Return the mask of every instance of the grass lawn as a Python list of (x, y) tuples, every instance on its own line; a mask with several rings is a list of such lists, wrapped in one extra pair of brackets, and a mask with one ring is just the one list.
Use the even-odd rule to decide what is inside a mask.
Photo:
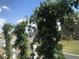
[(63, 51), (69, 53), (75, 54), (79, 55), (79, 41), (75, 40), (65, 41), (67, 40), (63, 40), (59, 42), (63, 45)]

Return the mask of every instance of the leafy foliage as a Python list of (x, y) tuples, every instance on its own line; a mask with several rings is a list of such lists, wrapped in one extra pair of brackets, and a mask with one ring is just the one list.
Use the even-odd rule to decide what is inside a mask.
[(15, 47), (19, 48), (20, 50), (20, 57), (19, 55), (20, 59), (28, 59), (30, 55), (30, 54), (29, 50), (30, 52), (29, 48), (29, 44), (30, 46), (28, 38), (26, 37), (28, 37), (26, 32), (25, 31), (26, 25), (27, 27), (27, 23), (28, 22), (24, 21), (20, 23), (15, 27), (15, 32), (14, 33), (16, 34), (17, 38), (15, 42)]
[(11, 59), (12, 51), (11, 52), (12, 47), (11, 42), (10, 44), (12, 37), (12, 33), (9, 32), (13, 29), (13, 26), (11, 24), (7, 23), (5, 24), (4, 24), (3, 28), (3, 32), (5, 40), (6, 48), (5, 46), (6, 56), (7, 54), (7, 59)]
[[(40, 43), (40, 46), (38, 46), (37, 51), (39, 56), (38, 59), (43, 55), (43, 59), (64, 59), (62, 52), (62, 49), (60, 44), (57, 43), (60, 41), (61, 34), (58, 30), (57, 25), (57, 21), (61, 22), (61, 26), (63, 26), (65, 20), (68, 20), (64, 18), (67, 16), (72, 15), (74, 11), (71, 9), (72, 5), (71, 6), (71, 1), (59, 0), (60, 1), (56, 0), (57, 1), (52, 0), (48, 0), (40, 4), (40, 6), (36, 9), (35, 10), (34, 14), (32, 15), (30, 19), (31, 19), (31, 21), (37, 24), (37, 30), (36, 39), (35, 37), (34, 42), (36, 42)], [(69, 18), (70, 20), (71, 23), (72, 18)]]

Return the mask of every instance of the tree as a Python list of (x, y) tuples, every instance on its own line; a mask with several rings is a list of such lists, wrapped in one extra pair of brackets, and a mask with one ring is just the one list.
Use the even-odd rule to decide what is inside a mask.
[(5, 49), (7, 57), (7, 59), (11, 59), (12, 52), (11, 48), (12, 50), (12, 44), (10, 43), (12, 38), (12, 33), (11, 32), (13, 28), (13, 26), (11, 24), (7, 23), (6, 24), (5, 23), (3, 27), (3, 31), (5, 42), (6, 46)]
[[(67, 15), (65, 18), (64, 25), (63, 23), (62, 30), (62, 34), (66, 35), (70, 36), (69, 35), (73, 38), (74, 29), (75, 21), (77, 21), (76, 16), (77, 18), (77, 14), (75, 12), (70, 15)], [(68, 40), (69, 40), (69, 39), (68, 38)]]
[(62, 51), (62, 45), (58, 43), (60, 41), (61, 35), (60, 31), (58, 31), (57, 25), (57, 21), (61, 22), (61, 26), (63, 26), (65, 19), (66, 21), (65, 17), (73, 14), (73, 10), (71, 8), (71, 4), (70, 6), (71, 2), (72, 1), (64, 0), (46, 0), (45, 2), (41, 3), (39, 7), (36, 9), (35, 8), (34, 14), (30, 17), (31, 21), (37, 24), (37, 32), (36, 36), (34, 40), (34, 42), (38, 42), (39, 44), (38, 49), (37, 47), (37, 52), (39, 56), (38, 59), (42, 56), (43, 56), (42, 59), (64, 59), (64, 57)]
[(15, 33), (17, 38), (14, 45), (16, 47), (14, 48), (19, 48), (20, 52), (19, 59), (28, 59), (30, 56), (30, 52), (29, 48), (30, 44), (28, 38), (28, 36), (25, 30), (26, 26), (27, 26), (27, 22), (25, 21), (23, 21), (18, 24), (17, 25), (15, 28), (14, 33)]

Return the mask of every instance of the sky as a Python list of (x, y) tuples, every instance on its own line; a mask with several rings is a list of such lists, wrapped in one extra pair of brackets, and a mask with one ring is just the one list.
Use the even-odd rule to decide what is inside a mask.
[[(0, 28), (1, 28), (4, 23), (7, 22), (14, 24), (16, 24), (18, 20), (19, 20), (25, 17), (25, 16), (29, 16), (28, 17), (33, 13), (34, 9), (40, 5), (40, 2), (43, 2), (43, 0), (0, 0)], [(1, 30), (2, 29), (0, 29), (0, 30)]]
[(42, 0), (0, 0), (0, 18), (2, 18), (6, 20), (8, 22), (13, 23), (17, 23), (15, 22), (21, 18), (24, 18), (26, 16), (30, 16), (35, 8), (38, 6), (39, 6), (40, 2), (44, 1)]
[[(38, 7), (40, 4), (40, 2), (43, 2), (45, 0), (0, 0), (0, 30), (1, 32), (1, 28), (5, 22), (10, 22), (8, 23), (16, 24), (18, 20), (22, 19), (26, 16), (28, 16), (28, 17), (32, 14), (34, 9)], [(74, 10), (79, 12), (79, 9), (77, 9), (73, 7)]]

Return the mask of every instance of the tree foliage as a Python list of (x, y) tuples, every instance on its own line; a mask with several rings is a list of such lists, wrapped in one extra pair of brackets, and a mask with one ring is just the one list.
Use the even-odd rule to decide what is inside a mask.
[(28, 37), (26, 31), (25, 31), (27, 24), (27, 23), (28, 22), (24, 21), (18, 24), (17, 25), (15, 28), (14, 34), (15, 33), (17, 38), (15, 42), (15, 47), (19, 48), (20, 52), (19, 59), (28, 59), (30, 55), (29, 49), (30, 43), (29, 45), (29, 41), (27, 37)]
[[(63, 26), (64, 22), (64, 21), (68, 20), (64, 18), (67, 16), (68, 17), (73, 14), (74, 11), (71, 9), (72, 5), (71, 4), (72, 1), (66, 0), (68, 1), (62, 0), (55, 0), (57, 1), (53, 0), (46, 0), (45, 2), (41, 3), (39, 7), (35, 9), (34, 13), (31, 17), (31, 19), (30, 17), (31, 21), (37, 24), (37, 30), (36, 39), (35, 37), (34, 42), (36, 42), (40, 43), (40, 46), (38, 46), (37, 50), (39, 57), (38, 57), (39, 59), (41, 55), (42, 56), (44, 57), (41, 59), (64, 59), (62, 52), (62, 45), (57, 43), (60, 41), (61, 35), (61, 34), (58, 30), (57, 25), (57, 21), (61, 22), (61, 26)], [(68, 19), (72, 20), (72, 18), (67, 19), (70, 20)]]
[(11, 42), (12, 36), (11, 29), (12, 31), (13, 27), (11, 24), (7, 23), (6, 24), (5, 23), (3, 27), (3, 31), (5, 42), (6, 46), (5, 49), (7, 57), (7, 59), (11, 59), (12, 53), (12, 46), (10, 42)]

